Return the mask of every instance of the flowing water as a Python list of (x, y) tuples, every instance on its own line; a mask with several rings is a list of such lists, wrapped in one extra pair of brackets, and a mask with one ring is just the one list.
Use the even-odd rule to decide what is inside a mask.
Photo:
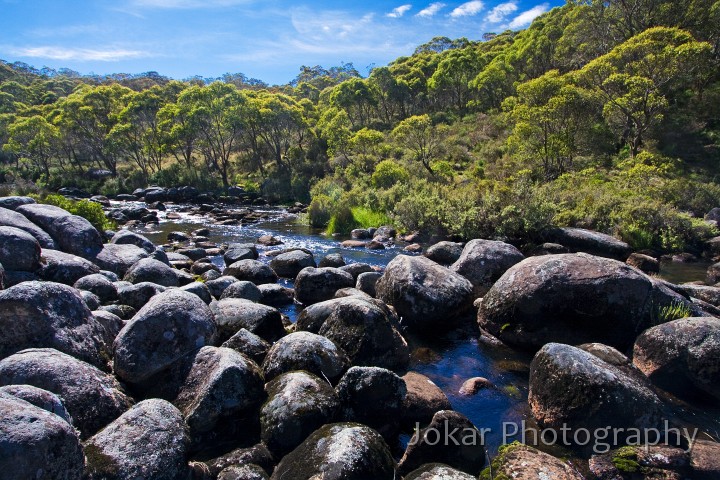
[[(448, 397), (454, 409), (464, 414), (480, 429), (489, 429), (484, 436), (489, 455), (493, 456), (501, 444), (520, 438), (504, 435), (524, 422), (533, 425), (527, 402), (530, 355), (485, 345), (474, 336), (450, 335), (428, 341), (408, 338), (413, 349), (410, 369), (426, 375), (442, 389)], [(210, 229), (209, 240), (217, 243), (246, 242), (254, 243), (260, 236), (270, 234), (283, 241), (282, 245), (274, 247), (257, 246), (261, 260), (270, 261), (262, 252), (284, 248), (301, 247), (312, 251), (317, 262), (329, 253), (340, 253), (348, 263), (360, 262), (383, 267), (397, 255), (402, 253), (403, 244), (383, 250), (349, 249), (340, 247), (340, 242), (348, 237), (327, 237), (319, 231), (299, 222), (296, 216), (286, 214), (283, 210), (267, 208), (273, 219), (252, 225), (234, 226), (219, 226), (211, 224), (202, 216), (180, 213), (180, 219), (167, 220), (165, 212), (157, 212), (161, 224), (133, 229), (160, 245), (165, 243), (168, 233), (174, 231), (189, 232), (199, 228)], [(678, 414), (686, 424), (702, 426), (716, 437), (720, 434), (720, 415), (715, 407), (709, 413), (678, 404)], [(662, 277), (675, 282), (703, 279), (707, 265), (696, 264), (663, 264)], [(496, 387), (482, 390), (474, 396), (460, 396), (459, 391), (464, 381), (473, 377), (485, 377)], [(292, 305), (281, 310), (294, 322), (301, 310), (298, 306)], [(224, 266), (222, 256), (211, 258), (220, 267)], [(168, 205), (168, 212), (177, 210), (178, 206)], [(402, 436), (401, 443), (407, 442), (410, 436)], [(292, 281), (281, 281), (285, 285), (291, 287)]]

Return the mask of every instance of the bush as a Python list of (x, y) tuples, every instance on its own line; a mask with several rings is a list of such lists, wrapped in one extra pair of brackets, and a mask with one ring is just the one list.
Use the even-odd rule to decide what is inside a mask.
[(376, 167), (371, 179), (372, 185), (376, 188), (389, 188), (399, 182), (407, 182), (409, 178), (409, 173), (406, 168), (392, 160), (382, 160)]
[(391, 222), (390, 218), (385, 214), (365, 207), (354, 207), (350, 209), (355, 223), (360, 228), (365, 228), (378, 227), (384, 225), (390, 224)]
[(329, 235), (337, 233), (342, 234), (346, 234), (358, 226), (358, 225), (353, 216), (351, 209), (346, 205), (340, 205), (335, 210), (327, 226), (326, 233)]
[(331, 209), (332, 211), (332, 199), (326, 195), (319, 195), (313, 198), (308, 208), (308, 219), (311, 226), (317, 228), (326, 227), (332, 216)]
[(32, 195), (40, 203), (57, 206), (65, 210), (74, 215), (80, 216), (86, 219), (99, 231), (112, 230), (116, 228), (115, 223), (108, 219), (105, 215), (100, 204), (87, 200), (80, 200), (78, 201), (70, 200), (60, 195), (50, 195), (44, 196)]

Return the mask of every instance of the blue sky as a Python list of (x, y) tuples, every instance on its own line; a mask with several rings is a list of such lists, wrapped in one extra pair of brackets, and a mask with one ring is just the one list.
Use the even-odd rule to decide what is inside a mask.
[(68, 68), (84, 73), (139, 73), (151, 70), (178, 79), (196, 75), (216, 77), (228, 72), (240, 72), (273, 84), (282, 84), (294, 79), (301, 65), (322, 65), (327, 68), (350, 61), (365, 76), (368, 67), (384, 65), (401, 55), (410, 55), (415, 47), (436, 36), (481, 38), (482, 33), (524, 28), (538, 15), (565, 2), (561, 0), (407, 1), (389, 2), (370, 0), (363, 2), (333, 2), (309, 0), (0, 0), (0, 58), (10, 62), (22, 61), (37, 67)]

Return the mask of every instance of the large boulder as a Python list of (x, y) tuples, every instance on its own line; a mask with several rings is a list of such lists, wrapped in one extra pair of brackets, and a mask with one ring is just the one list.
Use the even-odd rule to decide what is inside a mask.
[(95, 274), (100, 272), (100, 268), (93, 263), (81, 257), (71, 254), (55, 250), (46, 249), (42, 251), (41, 260), (42, 264), (38, 274), (41, 279), (48, 281), (72, 285), (79, 279), (85, 276)]
[(219, 273), (215, 272), (218, 276), (212, 279), (208, 279), (205, 283), (209, 289), (213, 297), (217, 299), (221, 299), (223, 294), (225, 290), (233, 284), (240, 282), (237, 278), (231, 276), (225, 275), (221, 277)]
[(90, 259), (97, 255), (103, 247), (103, 240), (97, 229), (86, 219), (77, 215), (73, 215), (61, 208), (50, 205), (29, 204), (18, 207), (16, 211), (22, 214), (34, 223), (50, 234), (53, 239), (62, 251)]
[(37, 407), (59, 416), (69, 424), (73, 426), (73, 420), (63, 403), (62, 399), (57, 395), (47, 390), (30, 385), (23, 384), (21, 385), (8, 385), (0, 387), (0, 391), (30, 403)]
[(261, 438), (272, 452), (281, 457), (299, 445), (318, 428), (335, 420), (339, 407), (337, 395), (331, 386), (323, 379), (304, 371), (295, 371), (283, 374), (268, 383), (266, 387), (268, 398), (261, 411)]
[(406, 385), (406, 395), (404, 399), (402, 413), (402, 421), (404, 426), (414, 428), (418, 423), (422, 426), (428, 425), (436, 412), (442, 410), (451, 410), (452, 407), (448, 398), (439, 387), (426, 376), (412, 371), (405, 374), (402, 378)]
[(245, 259), (236, 262), (226, 267), (222, 274), (225, 276), (232, 276), (239, 280), (249, 281), (257, 285), (277, 282), (278, 278), (275, 272), (267, 265), (257, 260)]
[(476, 295), (483, 296), (503, 273), (511, 267), (524, 259), (524, 255), (514, 246), (504, 242), (491, 240), (477, 239), (468, 242), (465, 246), (460, 257), (448, 268), (468, 279), (473, 285)]
[(585, 478), (574, 468), (567, 463), (559, 459), (530, 446), (514, 442), (514, 443), (501, 447), (497, 456), (492, 462), (492, 467), (487, 471), (488, 477), (492, 471), (496, 478), (509, 478), (517, 480), (534, 480), (541, 479), (564, 480), (581, 480)]
[[(219, 297), (220, 300), (231, 298), (248, 300), (254, 302), (259, 302), (262, 296), (262, 295), (258, 287), (254, 283), (247, 281), (239, 281), (233, 277), (220, 277), (223, 278), (232, 279), (228, 286), (224, 289)], [(213, 282), (219, 283), (219, 279)]]
[(114, 371), (123, 380), (132, 384), (141, 383), (167, 368), (178, 359), (213, 342), (216, 334), (216, 328), (212, 313), (207, 305), (197, 295), (175, 289), (163, 292), (153, 297), (128, 323), (117, 336), (114, 345)]
[(54, 249), (58, 248), (50, 235), (23, 215), (22, 214), (9, 209), (0, 207), (0, 226), (11, 227), (17, 228), (31, 234), (39, 243), (41, 248)]
[(379, 434), (367, 426), (353, 423), (328, 424), (317, 430), (296, 449), (284, 457), (275, 470), (271, 478), (275, 480), (286, 479), (309, 479), (314, 478), (326, 480), (393, 480), (397, 478), (395, 462), (387, 445)]
[[(558, 429), (567, 428), (574, 430), (583, 428), (592, 431), (608, 428), (618, 429), (615, 433), (622, 432), (616, 438), (608, 439), (608, 443), (620, 442), (617, 446), (622, 446), (629, 429), (659, 428), (663, 417), (663, 405), (652, 390), (646, 378), (641, 375), (633, 375), (616, 366), (606, 362), (594, 355), (578, 348), (563, 344), (551, 343), (544, 346), (535, 356), (530, 367), (530, 387), (528, 400), (533, 415), (541, 427)], [(570, 442), (575, 435), (568, 435)]]
[(165, 291), (165, 287), (149, 282), (142, 282), (134, 284), (129, 282), (122, 281), (113, 283), (117, 288), (119, 304), (129, 306), (136, 310), (140, 309), (148, 303), (152, 297)]
[(84, 459), (81, 443), (73, 427), (60, 417), (30, 403), (0, 391), (0, 471), (3, 479), (10, 480), (46, 479), (51, 480), (80, 480), (83, 475)]
[(155, 245), (148, 239), (142, 235), (125, 229), (119, 231), (111, 238), (110, 243), (112, 244), (127, 245), (134, 245), (143, 249), (149, 254), (154, 252), (156, 249)]
[(91, 292), (96, 295), (97, 295), (101, 302), (108, 303), (118, 299), (118, 295), (117, 288), (114, 283), (109, 280), (106, 276), (98, 273), (85, 276), (76, 281), (74, 285), (74, 288)]
[(83, 301), (78, 290), (65, 285), (48, 282), (25, 282), (0, 292), (0, 359), (27, 348), (53, 348), (101, 368), (106, 368), (110, 349), (104, 342), (105, 332), (102, 326), (95, 319)]
[(31, 272), (37, 270), (40, 264), (40, 257), (41, 249), (40, 245), (35, 237), (23, 230), (13, 227), (0, 226), (0, 263), (9, 270), (15, 270)]
[(295, 280), (295, 297), (297, 301), (305, 305), (309, 305), (331, 299), (338, 290), (355, 286), (355, 281), (352, 275), (339, 269), (330, 267), (316, 268), (308, 267), (299, 272)]
[(294, 289), (288, 288), (278, 284), (264, 284), (257, 287), (261, 295), (261, 297), (258, 302), (268, 306), (279, 307), (294, 304)]
[(37, 203), (35, 199), (25, 196), (8, 196), (4, 197), (0, 197), (0, 208), (4, 208), (13, 211), (22, 205), (33, 204)]
[(258, 257), (258, 253), (255, 245), (251, 243), (250, 244), (230, 243), (223, 256), (226, 265), (230, 265), (236, 262), (249, 259), (255, 261)]
[(74, 426), (79, 429), (83, 438), (89, 437), (127, 410), (132, 404), (132, 400), (123, 393), (120, 385), (115, 378), (88, 364), (56, 350), (47, 348), (24, 350), (0, 361), (0, 385), (30, 385), (50, 391), (60, 396), (65, 407), (73, 419)]
[(337, 253), (330, 253), (321, 259), (318, 266), (322, 268), (327, 267), (338, 268), (342, 267), (346, 265), (345, 261), (341, 254)]
[[(100, 252), (92, 259), (94, 263), (104, 270), (112, 272), (120, 277), (124, 277), (128, 270), (139, 261), (143, 259), (148, 258), (149, 254), (142, 248), (132, 244), (106, 244)], [(160, 251), (158, 249), (154, 254)]]
[(167, 287), (175, 287), (179, 286), (178, 276), (173, 268), (160, 261), (150, 258), (146, 258), (140, 260), (129, 269), (125, 275), (124, 280), (134, 284), (142, 282), (148, 282)]
[(692, 397), (699, 394), (720, 399), (720, 318), (684, 318), (650, 328), (640, 335), (634, 344), (633, 362), (656, 385), (681, 397)]
[(313, 255), (302, 250), (293, 250), (282, 254), (281, 254), (271, 260), (270, 266), (279, 277), (294, 279), (300, 271), (307, 267), (317, 267)]
[(308, 332), (294, 332), (277, 341), (270, 349), (262, 365), (266, 380), (270, 380), (283, 373), (295, 370), (304, 370), (327, 379), (332, 383), (336, 383), (349, 365), (349, 360), (346, 354), (334, 342), (323, 336)]
[(580, 228), (565, 227), (548, 229), (543, 232), (544, 241), (556, 243), (569, 248), (571, 252), (582, 252), (594, 255), (625, 261), (631, 252), (631, 250), (628, 244), (609, 235)]
[(195, 295), (202, 299), (205, 303), (209, 305), (213, 300), (212, 295), (208, 287), (202, 282), (194, 281), (183, 286), (179, 289), (185, 291), (186, 291)]
[(232, 349), (247, 356), (259, 365), (263, 362), (268, 352), (271, 347), (270, 343), (255, 334), (250, 332), (246, 328), (242, 328), (220, 346)]
[(192, 359), (191, 364), (177, 395), (173, 402), (181, 411), (190, 430), (194, 434), (212, 431), (216, 426), (233, 417), (253, 413), (257, 416), (257, 410), (265, 397), (263, 376), (259, 367), (247, 357), (231, 349), (205, 346)]
[(580, 253), (531, 257), (510, 268), (495, 284), (483, 298), (478, 316), (480, 326), (507, 344), (535, 351), (546, 343), (556, 341), (574, 344), (600, 342), (623, 350), (632, 344), (639, 333), (662, 320), (663, 310), (676, 305), (692, 307), (689, 301), (661, 284), (654, 282), (643, 273), (618, 261)]
[(84, 450), (87, 461), (85, 480), (119, 480), (136, 479), (175, 480), (188, 478), (189, 472), (187, 457), (189, 440), (181, 413), (178, 409), (168, 402), (160, 399), (151, 399), (140, 402), (93, 437), (86, 444)]
[(218, 331), (218, 342), (224, 342), (242, 328), (244, 328), (269, 342), (275, 342), (286, 334), (280, 313), (277, 309), (242, 299), (226, 298), (212, 304), (211, 307), (214, 313)]
[(400, 333), (397, 322), (388, 308), (376, 300), (367, 300), (357, 296), (352, 296), (338, 301), (322, 325), (318, 333), (330, 339), (342, 349), (349, 357), (352, 365), (359, 366), (376, 366), (393, 370), (402, 370), (409, 364), (409, 350), (407, 342)]
[(462, 276), (424, 257), (413, 257), (405, 255), (399, 255), (389, 263), (382, 278), (376, 283), (376, 296), (386, 303), (394, 306), (405, 325), (419, 331), (434, 331), (446, 329), (452, 325), (452, 319), (471, 307), (473, 298), (473, 285)]
[(423, 254), (424, 256), (441, 265), (448, 266), (456, 262), (462, 254), (463, 250), (463, 244), (449, 241), (441, 241), (427, 248)]

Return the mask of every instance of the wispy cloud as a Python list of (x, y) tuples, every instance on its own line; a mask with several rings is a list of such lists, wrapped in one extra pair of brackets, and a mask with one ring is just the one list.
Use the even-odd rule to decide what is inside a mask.
[(508, 15), (518, 10), (517, 2), (513, 2), (501, 3), (494, 7), (489, 13), (486, 18), (487, 21), (491, 23), (499, 23), (505, 20)]
[(538, 5), (520, 14), (513, 19), (509, 24), (509, 28), (515, 30), (523, 28), (531, 24), (534, 19), (541, 15), (549, 10), (549, 4), (545, 3), (545, 4)]
[(436, 15), (441, 9), (445, 7), (445, 4), (440, 2), (436, 2), (431, 4), (427, 7), (421, 10), (416, 16), (421, 17), (432, 17)]
[(208, 8), (228, 7), (238, 5), (252, 3), (253, 0), (131, 0), (131, 5), (138, 7), (170, 9), (185, 9)]
[(78, 61), (91, 61), (112, 62), (136, 58), (148, 57), (152, 56), (149, 52), (120, 48), (92, 49), (55, 46), (39, 46), (37, 47), (9, 47), (8, 50), (14, 55), (21, 57), (50, 59), (55, 60)]
[(465, 3), (461, 5), (456, 8), (450, 13), (450, 17), (456, 18), (475, 15), (481, 11), (484, 7), (483, 2), (478, 0), (474, 0)]
[(412, 8), (412, 4), (406, 4), (395, 8), (389, 13), (385, 16), (392, 18), (399, 18), (401, 17), (408, 11)]
[(99, 24), (97, 25), (89, 24), (91, 25), (72, 25), (42, 28), (36, 28), (29, 31), (29, 35), (35, 38), (62, 37), (71, 37), (81, 35), (95, 34), (103, 31)]

